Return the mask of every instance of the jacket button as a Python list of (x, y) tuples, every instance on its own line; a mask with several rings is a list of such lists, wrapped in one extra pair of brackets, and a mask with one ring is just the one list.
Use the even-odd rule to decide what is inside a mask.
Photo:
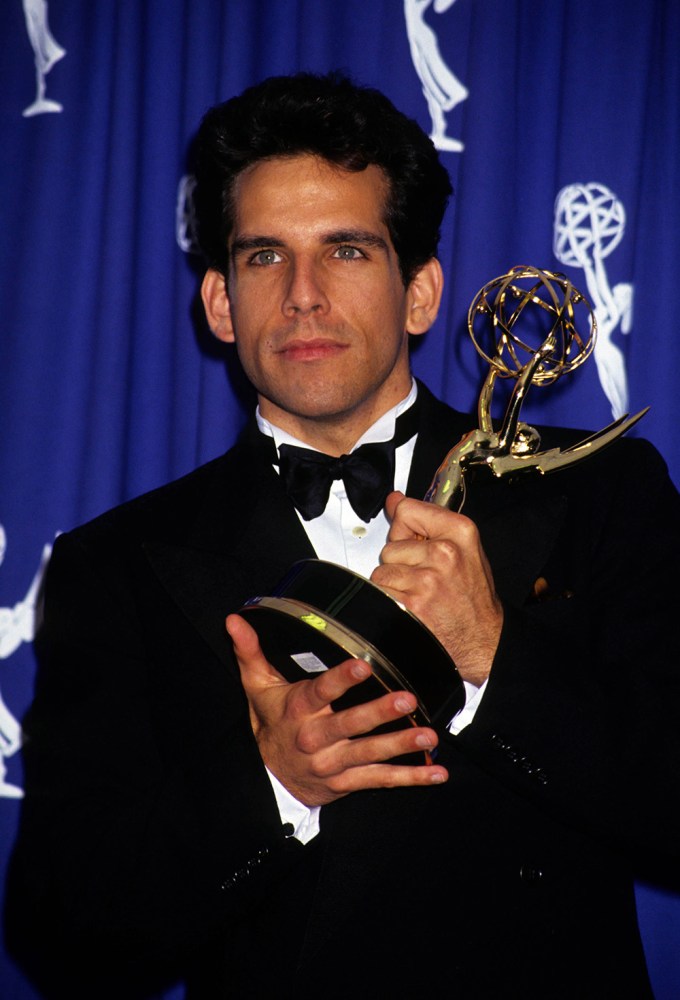
[(544, 873), (539, 867), (532, 865), (522, 865), (519, 872), (521, 880), (529, 884), (534, 885), (540, 882), (543, 878)]

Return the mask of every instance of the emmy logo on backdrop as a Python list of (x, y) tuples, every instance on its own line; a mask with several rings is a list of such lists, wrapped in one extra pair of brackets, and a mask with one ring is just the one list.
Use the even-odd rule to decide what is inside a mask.
[[(597, 329), (592, 307), (564, 275), (526, 266), (516, 268), (486, 284), (472, 301), (468, 315), (468, 330), (475, 348), (490, 366), (478, 401), (478, 426), (453, 446), (436, 473), (424, 500), (459, 512), (477, 474), (497, 479), (527, 473), (543, 475), (589, 458), (624, 433), (644, 414), (621, 418), (599, 432), (566, 449), (542, 449), (538, 431), (519, 419), (523, 402), (531, 385), (549, 385), (581, 365), (592, 352)], [(431, 631), (397, 601), (369, 581), (343, 567), (316, 559), (296, 563), (271, 596), (254, 596), (240, 611), (257, 632), (266, 657), (289, 680), (294, 681), (355, 656), (371, 664), (372, 677), (339, 701), (342, 706), (375, 697), (386, 690), (406, 689), (416, 695), (417, 705), (411, 724), (448, 723), (463, 700), (462, 682), (449, 655)], [(491, 415), (492, 397), (498, 378), (516, 381), (499, 430), (495, 430)]]
[[(19, 647), (22, 643), (31, 642), (34, 638), (38, 621), (38, 597), (43, 577), (51, 552), (51, 546), (45, 544), (38, 568), (24, 598), (12, 607), (0, 608), (0, 660), (9, 658)], [(0, 693), (0, 797), (19, 798), (23, 795), (21, 788), (5, 781), (7, 770), (3, 759), (10, 757), (20, 749), (22, 738), (20, 725), (3, 700)], [(4, 528), (0, 524), (0, 565), (3, 562), (7, 543)]]
[(57, 113), (63, 110), (62, 104), (46, 98), (46, 83), (45, 79), (56, 63), (66, 55), (66, 50), (57, 43), (49, 28), (48, 21), (48, 5), (46, 0), (22, 0), (28, 36), (34, 53), (36, 73), (36, 97), (33, 103), (24, 109), (22, 113), (25, 118), (44, 113)]
[(180, 249), (186, 254), (201, 254), (197, 232), (197, 226), (196, 211), (194, 201), (194, 194), (197, 183), (195, 175), (187, 174), (181, 177), (178, 185), (176, 207), (176, 241)]
[(436, 148), (442, 151), (459, 152), (464, 149), (463, 143), (447, 134), (446, 114), (468, 97), (468, 90), (456, 77), (442, 57), (435, 32), (425, 21), (425, 13), (431, 5), (437, 14), (445, 13), (456, 0), (404, 0), (404, 13), (413, 65), (421, 81), (422, 90), (426, 100), (432, 123), (431, 138)]
[(633, 287), (631, 283), (620, 283), (611, 288), (603, 261), (619, 244), (624, 234), (626, 219), (623, 203), (603, 184), (569, 184), (559, 192), (555, 202), (554, 239), (554, 253), (558, 260), (565, 265), (584, 269), (589, 296), (593, 304), (599, 332), (594, 354), (601, 386), (611, 406), (612, 415), (617, 419), (628, 410), (628, 388), (624, 354), (612, 339), (618, 326), (623, 334), (628, 334), (632, 325)]

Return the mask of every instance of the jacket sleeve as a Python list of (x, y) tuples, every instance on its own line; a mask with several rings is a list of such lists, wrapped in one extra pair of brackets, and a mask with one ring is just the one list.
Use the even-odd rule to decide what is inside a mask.
[(617, 450), (576, 477), (562, 538), (544, 572), (548, 599), (506, 606), (505, 624), (485, 695), (473, 722), (453, 741), (500, 781), (527, 796), (564, 822), (598, 835), (647, 863), (653, 858), (678, 861), (680, 854), (680, 609), (680, 499), (657, 452), (645, 442), (625, 442), (625, 462)]
[(236, 674), (219, 660), (154, 579), (142, 557), (114, 539), (105, 545), (92, 544), (88, 532), (59, 537), (47, 577), (44, 622), (38, 642), (39, 664), (35, 700), (25, 723), (26, 798), (10, 878), (8, 923), (13, 953), (54, 995), (139, 995), (180, 973), (192, 950), (239, 919), (299, 859), (300, 845), (285, 839), (273, 793), (251, 732), (246, 701)]

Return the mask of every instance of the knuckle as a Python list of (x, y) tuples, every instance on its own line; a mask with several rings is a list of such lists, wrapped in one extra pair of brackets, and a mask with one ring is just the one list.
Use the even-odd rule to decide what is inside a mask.
[(445, 562), (450, 565), (458, 561), (459, 555), (459, 547), (450, 538), (438, 538), (432, 542), (435, 557), (438, 562)]
[(374, 573), (372, 576), (372, 582), (382, 587), (389, 587), (394, 579), (394, 572), (387, 564), (382, 564)]
[(294, 720), (302, 719), (308, 713), (308, 701), (307, 682), (303, 681), (290, 685), (286, 690), (286, 712), (288, 716)]
[(318, 751), (319, 747), (319, 741), (318, 736), (312, 727), (306, 726), (301, 726), (297, 733), (296, 740), (296, 748), (303, 753), (308, 755), (312, 755)]
[(406, 596), (403, 602), (411, 613), (415, 615), (418, 618), (423, 619), (425, 615), (429, 602), (425, 595), (418, 593), (413, 593)]
[(441, 585), (440, 575), (433, 567), (422, 567), (419, 578), (420, 585), (419, 589), (428, 593), (432, 593), (438, 591)]
[(319, 750), (316, 752), (308, 755), (305, 764), (306, 771), (314, 781), (323, 783), (329, 786), (329, 782), (338, 772), (338, 766), (333, 754), (323, 750)]
[(442, 577), (433, 570), (423, 568), (418, 574), (417, 579), (409, 590), (404, 594), (403, 601), (413, 614), (419, 615), (435, 601), (442, 590)]
[(322, 757), (314, 756), (310, 759), (309, 766), (310, 772), (315, 779), (325, 781), (332, 791), (332, 773), (329, 769), (328, 765)]
[(464, 542), (468, 544), (476, 543), (479, 537), (478, 529), (475, 523), (467, 517), (460, 517), (458, 528), (459, 535)]
[(326, 777), (326, 785), (332, 794), (338, 796), (346, 794), (347, 792), (351, 790), (351, 785), (344, 772), (340, 772), (340, 773)]

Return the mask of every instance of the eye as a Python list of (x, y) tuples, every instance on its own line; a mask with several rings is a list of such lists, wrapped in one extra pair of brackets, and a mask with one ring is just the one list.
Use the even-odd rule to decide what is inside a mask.
[(349, 261), (364, 258), (363, 252), (354, 246), (344, 245), (337, 248), (334, 252), (333, 256), (336, 258)]
[(263, 249), (254, 254), (249, 260), (249, 264), (257, 266), (267, 266), (278, 263), (283, 259), (278, 252), (272, 249)]

